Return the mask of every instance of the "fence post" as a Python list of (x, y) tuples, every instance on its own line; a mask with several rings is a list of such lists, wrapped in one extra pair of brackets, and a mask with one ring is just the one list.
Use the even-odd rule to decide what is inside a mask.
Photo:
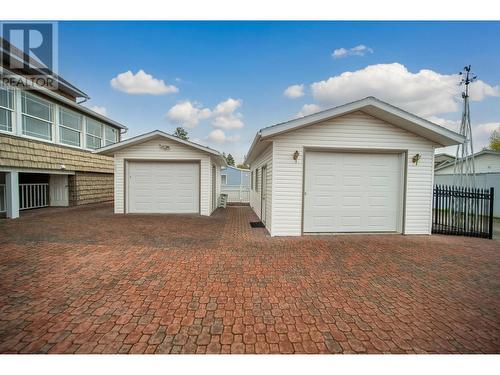
[(493, 237), (493, 219), (494, 213), (493, 215), (494, 203), (494, 188), (492, 187), (490, 187), (490, 199), (489, 226), (489, 239), (492, 239)]

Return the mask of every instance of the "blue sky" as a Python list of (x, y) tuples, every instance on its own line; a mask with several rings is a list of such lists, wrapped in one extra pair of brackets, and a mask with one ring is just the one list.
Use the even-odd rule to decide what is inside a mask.
[[(90, 95), (88, 106), (104, 107), (108, 116), (127, 125), (130, 137), (155, 129), (171, 132), (179, 123), (188, 126), (191, 139), (232, 154), (241, 161), (258, 129), (305, 114), (367, 96), (373, 95), (455, 130), (461, 112), (457, 72), (470, 63), (482, 82), (475, 83), (471, 110), (477, 147), (484, 145), (490, 131), (500, 125), (500, 73), (499, 22), (197, 22), (115, 22), (59, 22), (59, 73)], [(287, 97), (284, 90), (293, 85), (303, 85), (290, 88)]]

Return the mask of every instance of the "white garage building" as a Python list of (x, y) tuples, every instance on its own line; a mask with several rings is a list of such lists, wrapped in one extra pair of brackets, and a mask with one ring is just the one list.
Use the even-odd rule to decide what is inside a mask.
[(97, 153), (114, 157), (114, 209), (116, 213), (197, 213), (208, 216), (217, 208), (220, 191), (220, 174), (221, 166), (226, 166), (225, 160), (219, 152), (207, 147), (175, 137), (166, 133), (156, 130), (97, 150)]
[(245, 161), (251, 168), (251, 183), (250, 204), (272, 236), (295, 236), (310, 233), (387, 232), (410, 234), (431, 234), (431, 224), (434, 152), (435, 148), (459, 144), (463, 140), (462, 136), (372, 97), (262, 129), (257, 134), (251, 146)]

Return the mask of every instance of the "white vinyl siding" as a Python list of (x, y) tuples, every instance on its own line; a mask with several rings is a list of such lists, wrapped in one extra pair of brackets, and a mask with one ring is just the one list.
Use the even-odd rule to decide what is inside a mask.
[[(304, 148), (347, 149), (401, 150), (407, 152), (408, 156), (406, 168), (407, 172), (406, 189), (404, 234), (430, 234), (431, 228), (433, 157), (435, 143), (359, 111), (273, 137), (274, 148), (272, 162), (273, 187), (272, 206), (272, 235), (277, 236), (292, 235), (297, 236), (302, 234), (302, 214), (303, 166)], [(417, 153), (422, 156), (417, 166), (412, 163), (411, 157)], [(292, 157), (295, 151), (300, 151), (297, 162)], [(254, 170), (257, 161), (253, 161), (252, 168)]]
[(13, 103), (13, 91), (0, 84), (0, 130), (7, 131), (12, 131), (12, 116), (14, 106)]
[(265, 170), (267, 174), (266, 207), (266, 227), (271, 234), (271, 232), (273, 225), (273, 214), (272, 210), (273, 200), (273, 185), (274, 181), (273, 162), (273, 146), (271, 143), (263, 153), (258, 156), (251, 164), (251, 169), (254, 173), (254, 189), (250, 191), (250, 205), (259, 218), (262, 219), (261, 210), (261, 194), (262, 168), (263, 166), (267, 166)]
[(82, 116), (74, 112), (61, 107), (59, 110), (59, 137), (60, 143), (80, 147), (81, 145)]
[[(474, 161), (475, 171), (476, 174), (483, 173), (500, 173), (500, 153), (496, 154), (490, 154), (486, 153), (474, 157)], [(454, 163), (451, 163), (450, 165), (444, 168), (435, 171), (436, 175), (454, 175)], [(497, 200), (495, 197), (495, 201)]]
[[(221, 165), (219, 165), (216, 158), (214, 157), (210, 157), (210, 163), (212, 166), (215, 165), (215, 181), (216, 185), (215, 198), (215, 202), (212, 202), (212, 196), (211, 189), (210, 192), (210, 198), (209, 207), (215, 207), (215, 211), (218, 207), (219, 199), (221, 192), (221, 188), (222, 184), (221, 183), (222, 177), (228, 177), (226, 176), (222, 176), (221, 173)], [(212, 167), (210, 167), (210, 189), (212, 188)]]
[[(139, 144), (133, 145), (118, 151), (114, 154), (115, 170), (114, 187), (115, 213), (125, 213), (125, 189), (124, 187), (126, 159), (133, 160), (160, 160), (183, 161), (200, 161), (200, 211), (201, 215), (210, 215), (211, 207), (211, 160), (210, 155), (205, 152), (183, 144), (161, 137), (156, 139), (149, 140)], [(159, 147), (160, 144), (170, 146), (169, 151)]]
[(52, 140), (53, 115), (54, 105), (51, 103), (34, 95), (22, 91), (21, 103), (22, 111), (22, 134), (29, 136), (48, 140)]
[(103, 125), (97, 121), (87, 118), (86, 123), (86, 144), (87, 148), (92, 149), (97, 149), (102, 147), (102, 134), (103, 130), (102, 129)]

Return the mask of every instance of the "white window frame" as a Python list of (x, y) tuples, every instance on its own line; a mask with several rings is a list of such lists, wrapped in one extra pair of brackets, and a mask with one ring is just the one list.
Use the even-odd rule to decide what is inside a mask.
[[(105, 131), (104, 128), (106, 125), (96, 120), (90, 118), (86, 118), (85, 127), (85, 138), (86, 148), (90, 150), (95, 150), (100, 148), (103, 147), (103, 136)], [(100, 133), (101, 137), (100, 138), (93, 134), (89, 134), (88, 131), (88, 122), (89, 120), (100, 125), (101, 129)], [(87, 136), (101, 140), (100, 141), (100, 146), (96, 148), (89, 147), (87, 140)]]
[[(104, 136), (103, 138), (104, 142), (104, 146), (107, 146), (118, 142), (119, 132), (119, 130), (118, 129), (106, 124), (103, 124), (103, 128)], [(113, 142), (110, 142), (107, 137), (106, 134), (106, 129), (108, 128), (113, 129), (113, 134), (115, 135), (114, 140)]]
[[(84, 124), (83, 118), (84, 116), (80, 114), (65, 107), (59, 106), (58, 105), (58, 110), (57, 112), (58, 118), (57, 120), (58, 128), (64, 128), (79, 133), (79, 145), (64, 143), (61, 138), (61, 134), (59, 130), (58, 137), (58, 143), (62, 144), (62, 145), (80, 148), (83, 148), (82, 136), (83, 132)], [(61, 112), (64, 111), (70, 114), (71, 115), (76, 116), (80, 118), (80, 130), (77, 130), (68, 126), (65, 126), (61, 121)]]
[(11, 108), (0, 105), (0, 108), (6, 110), (11, 113), (10, 114), (10, 130), (8, 129), (0, 129), (0, 131), (9, 133), (13, 133), (14, 132), (15, 122), (15, 112), (16, 104), (15, 106), (16, 101), (15, 90), (14, 90), (9, 87), (5, 85), (0, 84), (0, 88), (5, 89), (10, 95), (10, 102)]
[(221, 174), (221, 184), (223, 185), (227, 185), (227, 175), (223, 174)]
[(259, 180), (259, 168), (256, 168), (255, 171), (255, 192), (259, 192), (259, 186), (258, 188)]
[[(20, 132), (23, 136), (34, 139), (54, 142), (55, 132), (54, 126), (55, 122), (55, 110), (56, 104), (42, 98), (34, 94), (25, 91), (21, 91), (20, 97), (21, 105), (19, 109), (21, 121), (20, 125), (19, 123)], [(26, 99), (26, 96), (30, 96), (34, 98), (35, 101), (39, 101), (46, 104), (50, 109), (51, 121), (30, 114), (23, 111), (22, 101)], [(31, 134), (26, 134), (24, 127), (24, 117), (28, 117), (44, 122), (50, 126), (50, 138), (46, 138), (42, 136), (39, 136)]]

